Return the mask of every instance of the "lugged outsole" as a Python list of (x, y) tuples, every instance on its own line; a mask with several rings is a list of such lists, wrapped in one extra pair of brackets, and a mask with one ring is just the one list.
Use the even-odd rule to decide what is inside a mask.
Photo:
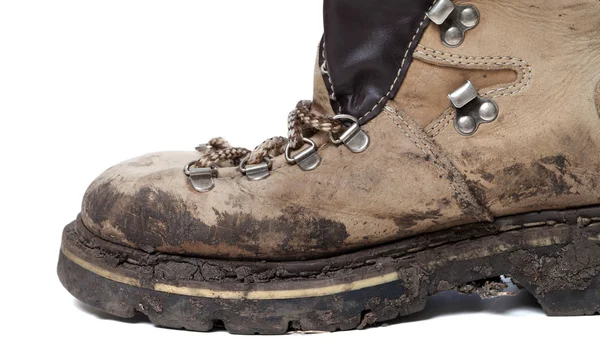
[[(503, 286), (498, 281), (499, 276), (506, 275), (534, 295), (548, 315), (590, 315), (600, 312), (600, 207), (522, 215), (501, 219), (487, 227), (456, 230), (452, 234), (445, 232), (408, 239), (381, 247), (330, 258), (305, 262), (232, 262), (159, 254), (150, 254), (106, 241), (93, 235), (78, 220), (65, 228), (58, 266), (58, 274), (63, 285), (78, 299), (109, 314), (126, 318), (142, 311), (155, 325), (197, 331), (211, 331), (216, 324), (235, 334), (283, 334), (289, 331), (335, 331), (362, 328), (423, 310), (428, 297), (444, 290), (479, 291), (482, 295), (495, 296)], [(478, 229), (489, 234), (474, 233)]]

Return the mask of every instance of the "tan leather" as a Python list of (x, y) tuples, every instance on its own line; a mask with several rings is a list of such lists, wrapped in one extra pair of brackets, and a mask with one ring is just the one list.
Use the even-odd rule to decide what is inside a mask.
[[(137, 158), (109, 169), (91, 185), (83, 201), (82, 220), (91, 231), (109, 240), (147, 250), (228, 259), (287, 260), (323, 257), (372, 246), (401, 238), (522, 212), (600, 204), (600, 121), (596, 104), (600, 74), (600, 3), (596, 1), (520, 1), (472, 0), (483, 16), (478, 27), (468, 33), (463, 46), (450, 50), (441, 44), (436, 25), (429, 25), (415, 54), (415, 60), (398, 95), (379, 116), (364, 127), (371, 137), (371, 146), (363, 154), (353, 154), (344, 147), (331, 145), (326, 134), (315, 135), (324, 162), (315, 172), (303, 172), (277, 157), (270, 179), (252, 183), (232, 168), (222, 168), (215, 189), (207, 194), (193, 191), (182, 171), (183, 166), (201, 155), (196, 152), (158, 153)], [(501, 116), (494, 123), (483, 125), (473, 137), (462, 137), (452, 127), (453, 113), (446, 95), (469, 78), (483, 93), (497, 100)], [(315, 111), (331, 114), (328, 96), (317, 64), (315, 78)]]
[[(480, 25), (468, 33), (466, 40), (461, 47), (451, 50), (441, 45), (438, 27), (428, 27), (415, 57), (430, 63), (431, 68), (467, 69), (513, 67), (520, 79), (515, 85), (495, 84), (499, 90), (487, 95), (495, 98), (500, 108), (500, 116), (497, 121), (481, 127), (475, 136), (466, 138), (456, 133), (451, 123), (442, 129), (443, 125), (454, 119), (447, 99), (431, 106), (440, 117), (430, 122), (427, 129), (448, 156), (464, 175), (473, 191), (497, 217), (521, 212), (599, 204), (600, 199), (600, 123), (592, 101), (594, 90), (600, 77), (600, 3), (596, 1), (492, 1), (477, 0), (467, 2), (478, 7), (482, 17)], [(424, 84), (418, 93), (450, 93), (452, 80), (433, 80), (433, 84)], [(485, 88), (479, 92), (485, 94), (493, 90)]]
[[(421, 61), (421, 49), (417, 49), (414, 60), (400, 90), (394, 100), (400, 105), (407, 115), (417, 120), (421, 127), (427, 127), (431, 121), (440, 115), (440, 108), (431, 105), (443, 105), (447, 108), (451, 107), (447, 95), (464, 84), (466, 80), (470, 80), (477, 89), (486, 89), (499, 85), (512, 83), (517, 79), (517, 75), (513, 69), (458, 69), (446, 67), (432, 67), (428, 63)], [(424, 88), (429, 88), (433, 85), (439, 86), (436, 92), (423, 92)]]
[(479, 211), (464, 185), (458, 181), (449, 181), (448, 162), (432, 156), (430, 141), (407, 119), (401, 119), (393, 113), (385, 112), (364, 128), (373, 138), (368, 153), (353, 154), (345, 148), (327, 144), (319, 150), (324, 162), (315, 172), (304, 172), (295, 166), (284, 165), (273, 170), (270, 178), (260, 182), (252, 182), (240, 175), (218, 179), (214, 190), (208, 193), (198, 193), (191, 188), (182, 170), (185, 164), (199, 157), (198, 153), (162, 153), (141, 157), (114, 167), (106, 172), (93, 183), (85, 196), (82, 214), (84, 223), (92, 232), (115, 242), (168, 253), (195, 254), (209, 257), (257, 259), (294, 259), (318, 257), (356, 249), (416, 234), (421, 231), (444, 228), (486, 219), (485, 213)]

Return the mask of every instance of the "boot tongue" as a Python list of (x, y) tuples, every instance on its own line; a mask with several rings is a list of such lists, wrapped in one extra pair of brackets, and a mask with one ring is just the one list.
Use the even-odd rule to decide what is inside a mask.
[(379, 114), (387, 101), (395, 96), (403, 80), (412, 59), (412, 54), (419, 41), (428, 21), (425, 14), (432, 4), (434, 0), (324, 0), (324, 17), (325, 35), (321, 45), (319, 64), (326, 62), (326, 71), (323, 75), (323, 80), (333, 98), (330, 103), (336, 112), (355, 116), (364, 124)]

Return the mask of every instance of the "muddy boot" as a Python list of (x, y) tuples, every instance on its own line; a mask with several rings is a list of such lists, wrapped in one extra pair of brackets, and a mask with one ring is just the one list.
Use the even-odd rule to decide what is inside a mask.
[(507, 275), (532, 294), (549, 315), (590, 315), (600, 310), (600, 3), (596, 0), (472, 0), (468, 1), (382, 0), (324, 0), (325, 32), (318, 55), (313, 102), (300, 102), (289, 117), (289, 136), (269, 139), (252, 151), (234, 147), (217, 138), (195, 151), (149, 154), (112, 167), (93, 182), (86, 194), (80, 216), (65, 228), (57, 271), (64, 286), (80, 300), (116, 316), (129, 317), (141, 311), (159, 326), (206, 331), (221, 323), (232, 333), (283, 334), (290, 330), (334, 331), (360, 328), (423, 310), (428, 297), (444, 290), (477, 291), (490, 298), (503, 291), (497, 277)]

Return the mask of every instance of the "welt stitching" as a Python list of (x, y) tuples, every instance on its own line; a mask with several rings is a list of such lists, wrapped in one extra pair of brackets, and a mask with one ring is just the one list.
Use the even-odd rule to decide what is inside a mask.
[(359, 118), (359, 121), (365, 118), (377, 108), (381, 105), (381, 103), (390, 97), (402, 73), (405, 64), (408, 57), (413, 44), (417, 36), (421, 30), (423, 24), (427, 18), (426, 14), (423, 19), (418, 26), (416, 31), (407, 47), (406, 51), (403, 58), (396, 76), (389, 90), (386, 95), (381, 98), (366, 114)]

